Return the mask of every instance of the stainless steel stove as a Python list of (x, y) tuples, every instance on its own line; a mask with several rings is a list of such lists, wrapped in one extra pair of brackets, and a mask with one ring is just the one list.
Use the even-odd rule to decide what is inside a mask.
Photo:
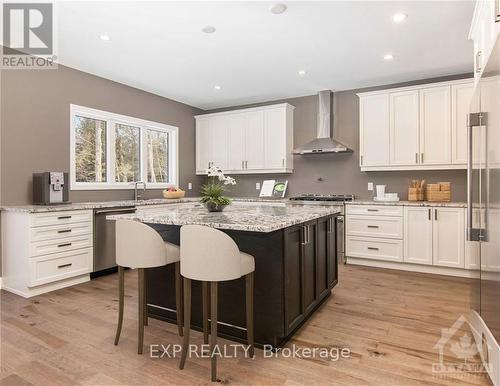
[(340, 215), (337, 216), (336, 221), (336, 227), (337, 249), (338, 261), (346, 263), (345, 252), (344, 212), (344, 204), (342, 203), (352, 201), (356, 198), (353, 194), (337, 195), (302, 194), (301, 196), (290, 197), (290, 200), (297, 204), (312, 205), (310, 204), (323, 205), (336, 205), (341, 206), (341, 210)]

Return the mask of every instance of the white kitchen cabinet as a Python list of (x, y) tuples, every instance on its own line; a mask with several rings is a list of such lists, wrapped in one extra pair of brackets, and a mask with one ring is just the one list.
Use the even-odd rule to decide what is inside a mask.
[(389, 153), (390, 148), (389, 107), (389, 93), (381, 93), (383, 94), (372, 95), (360, 98), (360, 164), (362, 167), (371, 166), (384, 166), (388, 164), (390, 160)]
[(205, 172), (209, 168), (210, 160), (210, 119), (201, 118), (196, 120), (196, 169), (197, 173)]
[(293, 173), (293, 111), (294, 107), (288, 104), (275, 105), (196, 116), (196, 140), (197, 174), (206, 174), (206, 170), (209, 165), (216, 165), (226, 172), (233, 174), (266, 173)]
[[(255, 111), (249, 112), (243, 115), (242, 116), (244, 124), (244, 154), (245, 168), (249, 170), (262, 170), (266, 168), (266, 162), (265, 153), (266, 143), (265, 132), (273, 129), (264, 125), (264, 118), (265, 116), (264, 111)], [(285, 148), (285, 144), (282, 137), (279, 140)], [(287, 149), (282, 149), (283, 154)]]
[(419, 163), (419, 94), (418, 90), (412, 90), (390, 93), (390, 165), (415, 165)]
[(433, 209), (433, 265), (459, 268), (464, 268), (465, 252), (465, 210), (462, 208), (457, 208), (437, 207)]
[(473, 85), (473, 80), (459, 80), (360, 93), (359, 98), (360, 118), (360, 171), (423, 170), (465, 169), (467, 152), (466, 117), (469, 111)]
[(23, 297), (29, 297), (77, 284), (90, 280), (90, 273), (93, 268), (93, 210), (72, 210), (64, 211), (33, 213), (10, 211), (3, 211), (1, 216), (2, 246), (2, 288)]
[(442, 165), (451, 164), (451, 116), (450, 85), (445, 86), (424, 88), (419, 90), (420, 98), (420, 160), (422, 165)]
[[(471, 109), (473, 90), (473, 83), (463, 83), (461, 84), (456, 84), (451, 86), (451, 120), (452, 162), (454, 164), (467, 164), (467, 115)], [(473, 106), (471, 110), (475, 110)]]
[(410, 206), (405, 207), (404, 236), (404, 261), (409, 263), (422, 264), (427, 264), (431, 265), (433, 261), (432, 255), (433, 251), (433, 234), (432, 213), (432, 208), (422, 207), (415, 207)]

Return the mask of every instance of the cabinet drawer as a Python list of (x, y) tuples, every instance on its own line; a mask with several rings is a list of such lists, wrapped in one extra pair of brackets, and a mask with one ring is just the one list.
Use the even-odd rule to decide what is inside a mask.
[(30, 222), (31, 227), (45, 226), (52, 225), (60, 225), (83, 222), (92, 222), (92, 210), (77, 210), (75, 211), (63, 211), (42, 213), (38, 213), (31, 215)]
[(358, 216), (347, 216), (346, 225), (346, 234), (353, 236), (364, 236), (384, 238), (389, 238), (402, 239), (403, 229), (403, 224), (402, 217), (365, 216), (360, 215)]
[(32, 287), (60, 280), (89, 273), (92, 271), (93, 248), (86, 248), (75, 251), (64, 252), (29, 260), (29, 269), (30, 273), (29, 286)]
[(57, 240), (64, 240), (68, 238), (68, 237), (86, 235), (92, 234), (93, 230), (92, 222), (83, 222), (81, 223), (73, 223), (40, 227), (34, 227), (30, 229), (31, 237), (31, 241), (33, 242), (56, 239)]
[(348, 257), (354, 257), (390, 261), (403, 261), (403, 245), (402, 240), (369, 238), (362, 237), (346, 236), (346, 253)]
[(392, 216), (403, 217), (403, 206), (379, 205), (352, 205), (346, 204), (346, 214), (357, 215), (383, 216)]
[(76, 236), (72, 236), (56, 239), (39, 241), (31, 243), (31, 256), (33, 257), (62, 252), (79, 249), (83, 248), (92, 247), (93, 243), (92, 237), (91, 233), (86, 235)]

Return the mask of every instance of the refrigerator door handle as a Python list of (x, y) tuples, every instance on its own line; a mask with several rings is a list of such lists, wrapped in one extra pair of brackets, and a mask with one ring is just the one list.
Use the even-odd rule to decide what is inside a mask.
[(486, 114), (482, 113), (470, 113), (467, 117), (467, 241), (480, 241), (481, 229), (473, 227), (473, 191), (472, 193), (473, 186), (472, 182), (473, 156), (473, 128), (486, 124)]

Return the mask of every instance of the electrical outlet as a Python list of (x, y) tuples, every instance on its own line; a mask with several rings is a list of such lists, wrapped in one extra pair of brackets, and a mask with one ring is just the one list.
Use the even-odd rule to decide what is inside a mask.
[(368, 191), (373, 191), (374, 189), (374, 187), (373, 182), (368, 182)]
[(188, 184), (188, 190), (192, 190), (192, 184), (190, 181)]
[(261, 189), (261, 185), (260, 182), (258, 182), (255, 184), (256, 190), (260, 190)]

